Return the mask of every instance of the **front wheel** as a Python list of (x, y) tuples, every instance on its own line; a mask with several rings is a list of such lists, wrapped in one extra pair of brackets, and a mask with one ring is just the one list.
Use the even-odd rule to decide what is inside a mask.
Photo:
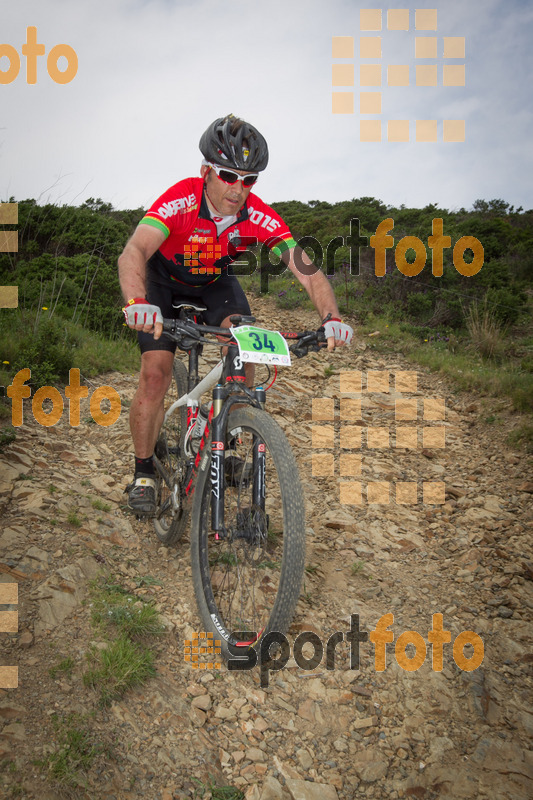
[(211, 499), (210, 458), (205, 459), (198, 474), (191, 523), (191, 557), (194, 588), (203, 626), (221, 643), (222, 654), (226, 659), (242, 650), (243, 645), (258, 647), (261, 637), (272, 631), (285, 632), (290, 625), (300, 593), (305, 561), (305, 516), (303, 495), (296, 462), (283, 431), (267, 413), (251, 406), (245, 406), (229, 413), (226, 435), (224, 510), (225, 532), (217, 537), (211, 528)]
[[(187, 425), (187, 407), (177, 408), (161, 429), (155, 449), (157, 481), (157, 510), (153, 521), (157, 537), (165, 545), (175, 544), (182, 536), (188, 522), (189, 515), (184, 506), (184, 492), (183, 488), (186, 472), (186, 464), (183, 448)], [(175, 358), (173, 366), (173, 380), (166, 397), (167, 408), (177, 399), (187, 393), (187, 371), (183, 362)]]

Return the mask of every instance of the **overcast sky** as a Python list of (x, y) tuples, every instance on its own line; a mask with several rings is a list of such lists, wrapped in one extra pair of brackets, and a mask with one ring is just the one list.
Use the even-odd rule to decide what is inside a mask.
[[(46, 57), (39, 58), (36, 85), (27, 85), (25, 57), (17, 79), (0, 87), (0, 200), (33, 198), (51, 202), (79, 205), (89, 197), (99, 197), (119, 208), (147, 207), (175, 181), (200, 172), (198, 140), (210, 121), (231, 111), (255, 124), (268, 140), (271, 163), (257, 185), (257, 193), (267, 202), (296, 199), (338, 201), (369, 195), (389, 204), (421, 207), (432, 202), (449, 209), (470, 208), (476, 199), (503, 198), (515, 206), (532, 207), (531, 179), (533, 167), (531, 88), (533, 25), (532, 0), (418, 0), (415, 4), (348, 0), (251, 0), (241, 3), (216, 0), (25, 0), (2, 2), (0, 43), (14, 46), (20, 54), (28, 26), (35, 26), (47, 54), (58, 42), (73, 46), (79, 61), (78, 74), (68, 85), (55, 84), (46, 71)], [(359, 9), (409, 8), (409, 32), (386, 31), (384, 19), (382, 64), (409, 64), (414, 74), (414, 9), (437, 8), (439, 30), (419, 35), (438, 36), (440, 77), (443, 36), (466, 37), (466, 87), (383, 87), (383, 119), (412, 119), (411, 141), (415, 119), (466, 119), (465, 143), (444, 143), (440, 127), (438, 143), (360, 143), (358, 89), (355, 85), (355, 114), (332, 114), (332, 36), (354, 36), (356, 80), (359, 74)], [(1, 58), (0, 69), (8, 70), (8, 58)]]

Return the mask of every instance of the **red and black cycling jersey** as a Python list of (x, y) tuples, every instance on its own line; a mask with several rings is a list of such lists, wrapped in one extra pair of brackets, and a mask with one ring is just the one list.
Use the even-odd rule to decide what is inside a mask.
[(159, 283), (174, 281), (192, 286), (202, 286), (212, 282), (227, 271), (230, 264), (249, 247), (263, 242), (278, 255), (296, 244), (288, 227), (278, 214), (257, 196), (250, 193), (235, 222), (218, 235), (216, 225), (211, 216), (204, 194), (204, 182), (202, 178), (186, 178), (168, 189), (149, 209), (139, 224), (151, 225), (164, 232), (167, 238), (148, 262), (151, 279)]

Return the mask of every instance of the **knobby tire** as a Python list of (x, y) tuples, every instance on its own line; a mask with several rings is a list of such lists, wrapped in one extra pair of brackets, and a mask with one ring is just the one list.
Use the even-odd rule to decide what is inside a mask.
[[(168, 475), (172, 477), (173, 486), (177, 486), (185, 471), (185, 459), (183, 453), (183, 445), (187, 428), (187, 406), (175, 410), (167, 422), (162, 428), (158, 438), (155, 451)], [(159, 540), (166, 545), (172, 545), (180, 540), (188, 524), (189, 514), (182, 504), (177, 510), (172, 504), (161, 515), (161, 509), (169, 500), (171, 492), (161, 475), (157, 474), (157, 511), (153, 521), (156, 534)], [(188, 372), (183, 362), (175, 357), (173, 367), (173, 381), (166, 397), (167, 407), (181, 396), (187, 393)], [(178, 489), (179, 503), (183, 503), (183, 493)]]
[[(226, 456), (226, 486), (224, 494), (225, 524), (230, 536), (216, 540), (211, 527), (211, 442), (207, 443), (196, 484), (191, 523), (191, 559), (194, 590), (204, 629), (221, 641), (221, 653), (224, 659), (243, 651), (236, 643), (246, 641), (259, 651), (259, 643), (266, 634), (273, 631), (286, 632), (291, 622), (300, 594), (305, 562), (305, 517), (304, 500), (296, 462), (284, 433), (276, 422), (265, 412), (251, 406), (242, 406), (229, 414), (226, 435), (226, 446), (230, 451)], [(254, 436), (266, 447), (266, 498), (264, 510), (254, 504), (252, 454)], [(238, 475), (231, 475), (231, 451), (242, 459)], [(255, 637), (232, 637), (233, 632), (255, 632)]]

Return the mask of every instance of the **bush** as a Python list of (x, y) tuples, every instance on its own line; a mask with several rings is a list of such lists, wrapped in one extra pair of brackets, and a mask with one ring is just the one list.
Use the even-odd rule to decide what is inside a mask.
[(487, 307), (491, 312), (495, 320), (503, 324), (514, 324), (525, 306), (526, 298), (523, 292), (515, 289), (515, 291), (508, 287), (494, 288), (490, 287), (487, 291), (485, 296), (485, 300)]
[(417, 318), (426, 317), (432, 312), (433, 304), (433, 297), (428, 293), (424, 293), (418, 292), (409, 294), (407, 301), (407, 310), (410, 316)]
[(39, 321), (37, 332), (30, 331), (22, 338), (21, 345), (13, 366), (15, 372), (28, 367), (31, 371), (31, 378), (30, 385), (34, 390), (41, 386), (53, 384), (60, 380), (68, 381), (69, 371), (73, 364), (73, 347), (75, 343), (61, 324), (53, 319)]

